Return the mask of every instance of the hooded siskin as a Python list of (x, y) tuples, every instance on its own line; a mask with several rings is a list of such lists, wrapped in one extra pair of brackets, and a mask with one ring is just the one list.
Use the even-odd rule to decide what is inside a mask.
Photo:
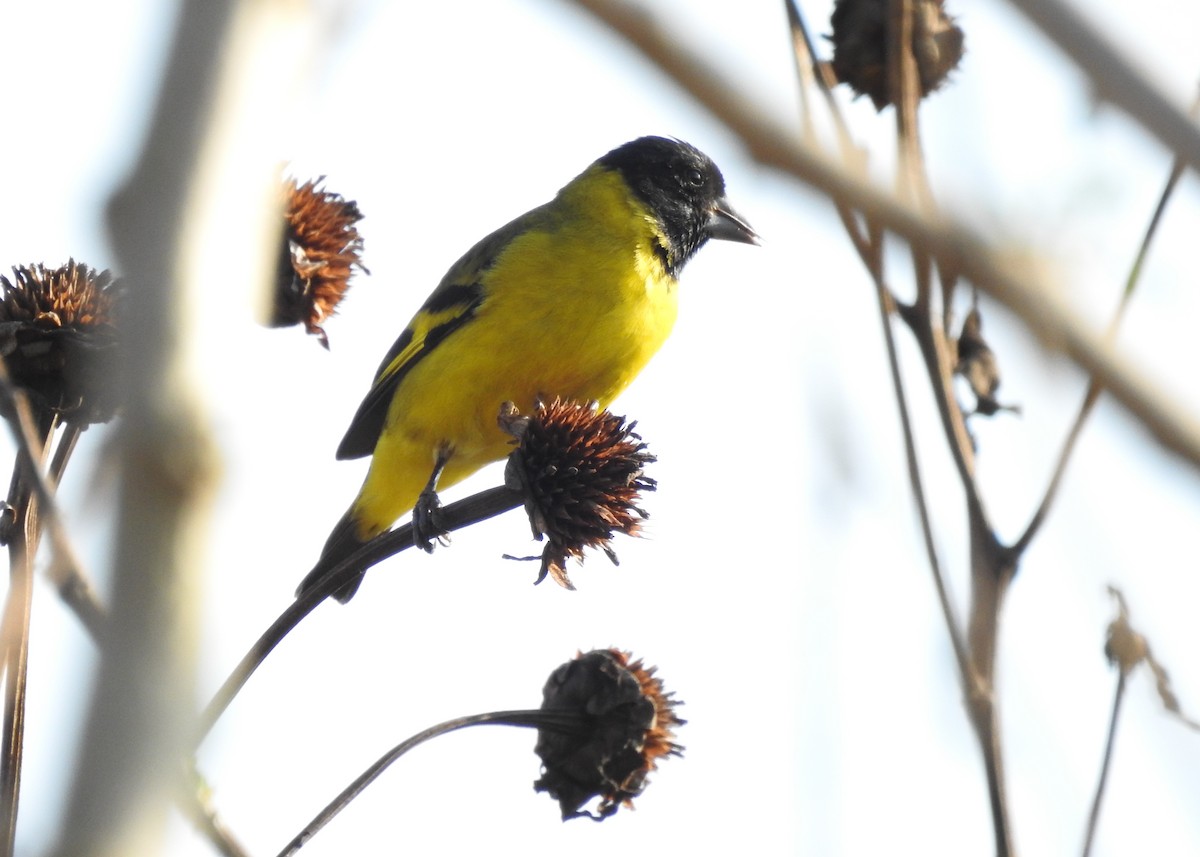
[[(632, 381), (668, 337), (677, 316), (678, 275), (709, 238), (755, 244), (758, 236), (727, 202), (722, 174), (709, 157), (685, 142), (659, 137), (642, 137), (607, 153), (559, 191), (555, 198), (485, 237), (453, 265), (387, 353), (336, 454), (339, 460), (372, 456), (369, 472), (357, 497), (329, 536), (319, 561), (297, 590), (301, 595), (365, 542), (383, 532), (414, 507), (439, 466), (436, 488), (448, 487), (510, 452), (509, 439), (496, 424), (500, 405), (507, 400), (529, 413), (538, 399), (595, 400), (603, 408)], [(335, 593), (339, 601), (349, 601), (361, 581), (361, 576)]]

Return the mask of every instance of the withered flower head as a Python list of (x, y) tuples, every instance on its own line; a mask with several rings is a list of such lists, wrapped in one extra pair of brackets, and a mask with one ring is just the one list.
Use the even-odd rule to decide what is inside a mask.
[(324, 177), (298, 186), (293, 178), (284, 183), (285, 209), (285, 232), (278, 265), (271, 326), (282, 327), (303, 323), (308, 333), (315, 335), (327, 349), (328, 339), (320, 323), (332, 315), (347, 289), (354, 268), (368, 272), (361, 262), (362, 238), (355, 224), (363, 218), (356, 203), (319, 187)]
[(1000, 404), (995, 395), (1000, 385), (1000, 373), (998, 359), (982, 335), (982, 320), (978, 308), (972, 308), (965, 318), (957, 345), (958, 360), (954, 371), (965, 378), (977, 400), (974, 412), (986, 416), (992, 416), (1003, 410), (1020, 413), (1019, 406)]
[(119, 344), (115, 316), (122, 288), (108, 271), (99, 272), (72, 259), (64, 266), (50, 270), (41, 265), (14, 267), (12, 281), (0, 274), (0, 348), (13, 383), (26, 392), (35, 408), (82, 426), (110, 421), (117, 409), (117, 391), (113, 382)]
[(637, 505), (641, 492), (655, 490), (656, 482), (642, 473), (645, 465), (656, 460), (625, 418), (597, 408), (594, 403), (584, 404), (556, 399), (550, 403), (538, 402), (532, 416), (520, 417), (510, 402), (501, 409), (500, 426), (517, 439), (518, 449), (509, 457), (505, 482), (523, 492), (535, 539), (547, 538), (537, 583), (549, 574), (563, 587), (573, 589), (564, 567), (567, 558), (582, 559), (585, 548), (600, 547), (615, 565), (618, 559), (609, 544), (615, 534), (636, 535), (648, 514)]
[[(859, 95), (868, 94), (878, 111), (892, 102), (888, 81), (887, 47), (887, 27), (889, 0), (837, 0), (831, 19), (834, 52), (831, 66), (838, 80), (847, 84)], [(944, 11), (944, 0), (913, 0), (912, 48), (917, 67), (921, 98), (925, 97), (938, 88), (961, 60), (964, 52), (964, 33)]]
[[(682, 748), (674, 742), (674, 728), (685, 723), (673, 711), (679, 703), (663, 690), (662, 682), (654, 677), (655, 669), (644, 667), (641, 660), (631, 661), (631, 655), (614, 648), (581, 654), (555, 670), (544, 687), (541, 713), (555, 716), (561, 725), (539, 727), (536, 751), (543, 763), (543, 774), (534, 787), (559, 801), (564, 821), (582, 815), (601, 821), (615, 813), (622, 805), (632, 808), (632, 799), (644, 791), (647, 775), (656, 768), (658, 759), (682, 753)], [(580, 809), (595, 796), (601, 798), (595, 814)]]

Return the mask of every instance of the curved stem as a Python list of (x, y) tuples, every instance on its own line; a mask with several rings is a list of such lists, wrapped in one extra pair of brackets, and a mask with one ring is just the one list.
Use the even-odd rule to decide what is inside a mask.
[[(202, 712), (194, 739), (195, 747), (201, 743), (240, 690), (272, 651), (301, 621), (329, 596), (367, 568), (414, 545), (412, 524), (408, 523), (373, 539), (333, 569), (316, 585), (293, 601), (257, 640), (231, 673)], [(519, 507), (523, 504), (523, 494), (505, 486), (498, 486), (447, 505), (438, 510), (437, 521), (448, 533)]]
[(279, 853), (278, 857), (288, 857), (294, 854), (330, 821), (345, 808), (391, 765), (413, 748), (433, 738), (471, 726), (486, 724), (495, 724), (539, 728), (548, 716), (539, 710), (514, 710), (480, 714), (452, 719), (436, 725), (414, 735), (390, 750), (369, 767), (308, 823)]
[[(1016, 557), (1024, 553), (1044, 523), (1055, 500), (1067, 467), (1075, 449), (1083, 427), (1099, 398), (1102, 388), (1094, 378), (1089, 383), (1086, 394), (1061, 450), (1052, 476), (1040, 503), (1023, 533), (1010, 549)], [(1114, 337), (1127, 309), (1141, 276), (1146, 258), (1168, 203), (1183, 173), (1184, 163), (1176, 159), (1127, 276), (1122, 296), (1108, 330), (1109, 339)], [(1193, 105), (1192, 114), (1200, 107), (1200, 98)]]
[(901, 374), (889, 308), (892, 301), (890, 294), (877, 278), (876, 287), (892, 382), (900, 418), (910, 485), (920, 522), (925, 549), (933, 576), (940, 606), (958, 666), (965, 693), (970, 694), (973, 681), (973, 672), (966, 646), (961, 633), (961, 624), (956, 615), (938, 555), (916, 449), (910, 414)]

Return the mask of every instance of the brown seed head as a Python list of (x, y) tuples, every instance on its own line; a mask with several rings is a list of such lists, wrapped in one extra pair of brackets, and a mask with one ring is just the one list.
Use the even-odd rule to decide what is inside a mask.
[(548, 404), (539, 401), (532, 416), (520, 417), (508, 402), (500, 416), (500, 425), (517, 439), (518, 448), (509, 458), (505, 481), (523, 491), (535, 538), (547, 538), (538, 583), (549, 573), (558, 584), (573, 589), (564, 567), (567, 558), (581, 559), (586, 548), (601, 548), (615, 564), (617, 559), (609, 544), (616, 533), (636, 535), (648, 514), (637, 505), (641, 492), (656, 490), (656, 481), (643, 474), (645, 465), (656, 460), (633, 429), (637, 425), (596, 407), (594, 403), (584, 404), (556, 399)]
[(64, 266), (49, 271), (42, 264), (13, 268), (13, 280), (0, 275), (0, 349), (14, 384), (26, 392), (35, 408), (57, 414), (64, 420), (84, 426), (110, 420), (118, 407), (113, 381), (119, 344), (115, 319), (122, 288), (108, 271), (99, 272), (72, 259)]
[(279, 261), (271, 326), (283, 327), (301, 323), (328, 348), (328, 340), (320, 322), (334, 313), (348, 286), (354, 267), (367, 272), (361, 262), (362, 238), (355, 224), (363, 218), (355, 203), (319, 187), (323, 177), (300, 186), (292, 179), (284, 183), (286, 228)]
[(972, 308), (964, 320), (961, 332), (956, 344), (958, 357), (955, 372), (965, 378), (977, 400), (976, 409), (972, 412), (991, 417), (1001, 411), (1021, 412), (1019, 406), (1001, 404), (995, 397), (1000, 384), (1000, 373), (998, 359), (982, 335), (982, 318), (978, 308)]
[[(831, 66), (838, 80), (848, 85), (859, 95), (868, 94), (878, 111), (890, 104), (892, 98), (888, 82), (887, 47), (887, 25), (889, 0), (837, 0), (831, 19), (834, 52)], [(961, 60), (964, 52), (964, 33), (944, 11), (944, 0), (913, 0), (912, 51), (916, 61), (922, 98), (939, 88)]]
[[(623, 805), (632, 809), (632, 799), (644, 791), (647, 775), (656, 769), (659, 758), (682, 754), (682, 748), (674, 742), (674, 728), (685, 723), (673, 711), (680, 703), (663, 690), (662, 682), (654, 676), (655, 668), (645, 668), (641, 660), (631, 661), (631, 654), (613, 648), (581, 654), (556, 669), (545, 684), (542, 710), (557, 725), (540, 727), (535, 750), (543, 762), (543, 775), (535, 784), (535, 790), (546, 792), (559, 802), (564, 820), (585, 815), (599, 821), (613, 814)], [(595, 796), (601, 799), (594, 815), (581, 808)]]

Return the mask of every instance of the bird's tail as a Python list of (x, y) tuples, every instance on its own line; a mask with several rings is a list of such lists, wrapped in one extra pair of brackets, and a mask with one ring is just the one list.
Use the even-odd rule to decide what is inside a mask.
[[(301, 582), (296, 591), (296, 597), (303, 597), (342, 562), (366, 542), (358, 536), (358, 526), (352, 515), (353, 507), (343, 515), (330, 534), (317, 563)], [(356, 592), (366, 574), (364, 569), (342, 587), (332, 594), (335, 599), (344, 604), (349, 602)]]

